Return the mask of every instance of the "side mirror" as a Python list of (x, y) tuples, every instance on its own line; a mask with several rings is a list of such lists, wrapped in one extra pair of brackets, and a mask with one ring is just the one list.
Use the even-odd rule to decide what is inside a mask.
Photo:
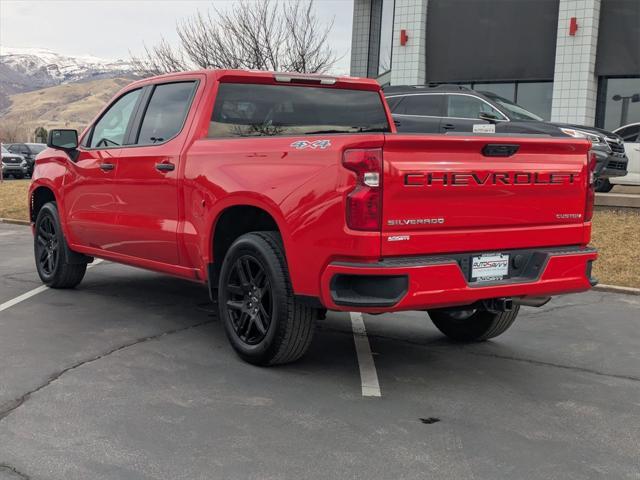
[(49, 132), (47, 143), (47, 147), (68, 151), (72, 151), (78, 148), (78, 134), (77, 130), (71, 129), (54, 129)]
[(498, 117), (490, 113), (483, 112), (478, 115), (479, 119), (487, 121), (494, 124), (498, 121)]

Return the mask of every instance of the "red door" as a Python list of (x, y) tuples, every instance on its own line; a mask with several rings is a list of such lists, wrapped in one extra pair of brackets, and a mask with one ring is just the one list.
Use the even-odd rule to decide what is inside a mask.
[(64, 206), (70, 244), (106, 250), (110, 250), (117, 235), (114, 229), (117, 220), (118, 208), (118, 202), (113, 193), (113, 185), (116, 173), (119, 148), (113, 148), (101, 150), (86, 150), (81, 147), (75, 162), (70, 162), (69, 169), (72, 173), (69, 183), (65, 182), (64, 191)]
[(83, 139), (76, 159), (69, 162), (70, 175), (64, 181), (64, 202), (70, 243), (109, 251), (113, 251), (119, 236), (117, 225), (117, 220), (119, 209), (119, 201), (114, 189), (118, 166), (118, 159), (133, 118), (141, 97), (141, 89), (136, 89), (120, 95), (101, 115)]

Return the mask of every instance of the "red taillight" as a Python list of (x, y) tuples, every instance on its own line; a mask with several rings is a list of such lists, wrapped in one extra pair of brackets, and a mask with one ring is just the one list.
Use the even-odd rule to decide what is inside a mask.
[(343, 166), (357, 174), (356, 187), (346, 196), (346, 221), (349, 228), (356, 230), (371, 231), (380, 230), (381, 226), (382, 175), (382, 149), (353, 149), (344, 151), (343, 160)]
[(589, 155), (589, 159), (587, 167), (587, 184), (586, 203), (585, 208), (584, 221), (590, 221), (593, 216), (595, 197), (595, 172), (597, 160), (596, 159), (596, 154), (590, 151)]

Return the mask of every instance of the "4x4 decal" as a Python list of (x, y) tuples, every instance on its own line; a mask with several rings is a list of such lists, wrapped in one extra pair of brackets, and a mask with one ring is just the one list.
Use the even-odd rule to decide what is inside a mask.
[(331, 146), (330, 140), (317, 140), (312, 142), (304, 140), (298, 140), (300, 141), (293, 142), (290, 146), (297, 149), (304, 149), (308, 148), (317, 149), (325, 149)]

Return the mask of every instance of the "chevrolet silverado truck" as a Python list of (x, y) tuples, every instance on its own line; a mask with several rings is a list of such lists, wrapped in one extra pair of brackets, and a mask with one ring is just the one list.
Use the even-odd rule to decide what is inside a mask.
[(38, 156), (29, 195), (37, 271), (42, 281), (52, 288), (73, 288), (81, 282), (88, 264), (95, 257), (161, 272), (208, 285), (231, 345), (245, 361), (267, 366), (298, 360), (310, 346), (315, 323), (327, 310), (378, 313), (412, 310), (425, 311), (444, 334), (457, 341), (480, 341), (500, 335), (513, 323), (521, 306), (541, 306), (553, 295), (587, 290), (595, 283), (590, 271), (597, 252), (589, 246), (594, 195), (594, 157), (587, 139), (472, 134), (450, 135), (398, 134), (378, 83), (369, 79), (223, 70), (170, 74), (135, 82), (121, 90), (79, 137), (75, 130), (51, 130), (47, 149)]

